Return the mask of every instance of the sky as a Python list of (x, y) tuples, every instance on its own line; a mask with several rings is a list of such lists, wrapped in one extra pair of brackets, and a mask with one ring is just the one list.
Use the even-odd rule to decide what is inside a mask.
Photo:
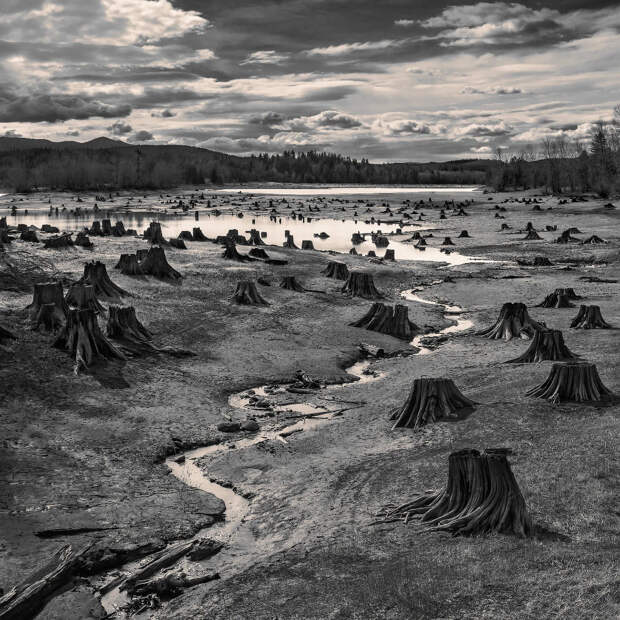
[(511, 153), (538, 145), (543, 138), (564, 136), (572, 141), (586, 141), (593, 122), (609, 120), (620, 99), (620, 1), (555, 0), (511, 2), (447, 2), (435, 0), (0, 0), (0, 135), (85, 141), (101, 136), (142, 144), (185, 144), (241, 155), (288, 150), (326, 150), (372, 161), (435, 161), (493, 156), (499, 148)]

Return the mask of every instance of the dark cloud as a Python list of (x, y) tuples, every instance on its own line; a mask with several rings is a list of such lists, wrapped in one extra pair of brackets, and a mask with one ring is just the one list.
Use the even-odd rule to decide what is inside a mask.
[(126, 117), (131, 113), (131, 106), (125, 103), (117, 105), (106, 104), (99, 101), (82, 96), (76, 96), (53, 94), (38, 94), (27, 96), (19, 96), (4, 94), (0, 94), (0, 122), (60, 122), (73, 119), (77, 120), (95, 117), (111, 118)]
[(133, 130), (132, 126), (124, 122), (119, 120), (112, 125), (106, 128), (114, 135), (119, 136), (125, 135), (131, 133)]
[(248, 121), (251, 124), (267, 126), (277, 125), (282, 123), (286, 119), (283, 115), (277, 112), (270, 111), (250, 117)]
[(131, 136), (131, 142), (141, 142), (150, 141), (155, 139), (152, 133), (148, 131), (144, 130), (140, 130)]
[(175, 116), (175, 113), (173, 112), (169, 109), (163, 109), (165, 110), (152, 112), (151, 115), (152, 117), (163, 118), (171, 118)]

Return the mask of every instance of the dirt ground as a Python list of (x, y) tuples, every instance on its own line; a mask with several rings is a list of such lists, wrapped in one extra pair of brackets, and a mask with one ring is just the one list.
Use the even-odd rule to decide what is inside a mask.
[[(607, 322), (620, 327), (618, 283), (591, 282), (583, 278), (620, 279), (620, 209), (606, 210), (600, 200), (559, 205), (556, 197), (544, 197), (540, 212), (519, 201), (525, 194), (480, 195), (464, 216), (439, 219), (438, 209), (425, 209), (437, 245), (444, 236), (451, 236), (459, 252), (492, 260), (449, 268), (426, 262), (373, 263), (367, 258), (339, 254), (336, 259), (370, 272), (390, 303), (407, 303), (412, 320), (429, 332), (448, 326), (440, 307), (403, 300), (399, 292), (416, 287), (425, 299), (461, 305), (475, 329), (451, 338), (429, 355), (407, 355), (374, 361), (371, 368), (385, 375), (376, 381), (350, 383), (315, 396), (298, 395), (300, 401), (317, 403), (324, 397), (364, 404), (319, 427), (241, 450), (229, 450), (201, 463), (207, 476), (230, 485), (252, 499), (241, 531), (219, 581), (194, 587), (145, 618), (607, 618), (617, 616), (620, 599), (617, 582), (618, 405), (603, 407), (551, 404), (525, 397), (525, 390), (545, 380), (551, 364), (503, 365), (528, 347), (524, 340), (492, 341), (475, 336), (474, 331), (493, 323), (504, 301), (525, 301), (533, 318), (563, 331), (568, 348), (595, 364), (606, 387), (620, 395), (618, 330), (570, 330), (577, 308), (547, 309), (534, 307), (556, 287), (572, 287), (589, 304), (598, 304)], [(0, 586), (6, 591), (62, 545), (96, 544), (112, 567), (202, 529), (222, 516), (225, 507), (219, 499), (181, 484), (161, 461), (165, 454), (228, 439), (215, 426), (226, 419), (244, 420), (249, 412), (230, 407), (229, 395), (260, 385), (292, 381), (298, 368), (328, 384), (349, 380), (345, 370), (359, 357), (359, 342), (381, 346), (389, 352), (411, 349), (405, 341), (347, 326), (366, 311), (370, 302), (342, 297), (339, 282), (320, 275), (331, 254), (268, 248), (269, 254), (289, 260), (289, 265), (239, 264), (222, 259), (220, 245), (188, 242), (188, 251), (166, 249), (169, 262), (185, 276), (181, 285), (124, 276), (112, 268), (120, 255), (149, 245), (139, 238), (96, 238), (93, 252), (77, 249), (55, 252), (15, 240), (11, 246), (54, 261), (48, 271), (68, 282), (80, 277), (85, 259), (103, 260), (113, 281), (132, 295), (122, 301), (135, 307), (138, 318), (155, 333), (155, 343), (193, 350), (195, 357), (153, 356), (75, 376), (68, 356), (52, 347), (53, 336), (31, 331), (23, 309), (31, 302), (32, 290), (0, 291), (0, 323), (19, 337), (0, 349), (2, 448), (0, 455)], [(501, 536), (466, 539), (422, 532), (416, 524), (369, 525), (380, 506), (442, 485), (452, 449), (510, 447), (510, 461), (535, 523), (546, 533), (527, 541)], [(403, 402), (415, 377), (448, 375), (478, 406), (467, 420), (430, 425), (422, 431), (390, 430), (388, 411)], [(84, 583), (49, 603), (41, 618), (98, 617)], [(238, 306), (230, 300), (238, 279), (269, 276), (275, 285), (260, 290), (272, 305), (262, 308)], [(595, 234), (609, 242), (601, 245), (552, 244), (561, 231), (574, 225), (583, 239)], [(307, 287), (324, 293), (295, 293), (276, 286), (283, 275), (296, 275)], [(400, 207), (403, 196), (373, 197), (373, 214), (382, 212), (381, 200)], [(40, 538), (37, 531), (88, 528), (94, 531)], [(547, 256), (554, 265), (538, 268), (517, 265), (536, 256)], [(544, 240), (522, 241), (529, 220)], [(342, 203), (333, 202), (331, 214), (342, 218)], [(283, 421), (259, 418), (262, 426)], [(507, 209), (498, 220), (496, 204)], [(466, 228), (471, 238), (456, 238)], [(218, 568), (218, 555), (208, 565)]]

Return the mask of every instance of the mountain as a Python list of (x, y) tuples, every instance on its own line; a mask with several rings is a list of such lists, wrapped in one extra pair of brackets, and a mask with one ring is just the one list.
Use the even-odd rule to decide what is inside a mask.
[(69, 141), (55, 142), (45, 139), (35, 139), (5, 136), (0, 138), (0, 152), (7, 151), (37, 149), (92, 149), (111, 148), (132, 146), (124, 142), (115, 140), (105, 137), (101, 137), (82, 143), (75, 141)]

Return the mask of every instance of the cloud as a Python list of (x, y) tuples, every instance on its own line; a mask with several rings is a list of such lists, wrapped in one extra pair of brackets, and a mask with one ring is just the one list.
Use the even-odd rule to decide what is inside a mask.
[(285, 61), (290, 57), (286, 54), (282, 54), (272, 50), (263, 50), (261, 51), (256, 51), (248, 55), (244, 60), (239, 63), (240, 65), (253, 64), (278, 64)]
[(473, 152), (480, 154), (488, 154), (492, 152), (492, 148), (488, 146), (480, 146), (478, 147), (472, 147), (470, 150)]
[(494, 95), (508, 95), (525, 94), (525, 91), (520, 88), (514, 87), (495, 87), (483, 88), (465, 87), (459, 92), (462, 94), (471, 94)]
[(404, 41), (393, 40), (389, 39), (375, 41), (357, 42), (334, 45), (307, 50), (305, 54), (312, 56), (339, 56), (351, 54), (357, 52), (362, 52), (376, 50), (384, 50), (391, 47), (401, 45)]
[(267, 126), (277, 125), (283, 123), (285, 119), (283, 115), (277, 112), (269, 111), (258, 115), (254, 115), (250, 118), (248, 122), (252, 124)]
[(148, 131), (144, 130), (140, 130), (133, 134), (130, 139), (133, 142), (143, 142), (150, 141), (155, 139), (152, 133)]
[(507, 136), (514, 133), (514, 128), (503, 121), (499, 122), (486, 124), (472, 124), (461, 127), (457, 127), (454, 131), (455, 136), (460, 137), (466, 136), (469, 137), (500, 137)]
[(384, 129), (384, 135), (389, 136), (404, 136), (420, 134), (431, 134), (433, 129), (428, 125), (414, 120), (406, 119), (384, 122), (381, 123)]
[(85, 119), (93, 117), (113, 118), (129, 116), (132, 107), (128, 104), (111, 105), (83, 96), (77, 96), (54, 94), (37, 94), (25, 96), (15, 96), (0, 93), (0, 122), (47, 122), (51, 123), (74, 119)]
[(112, 125), (106, 128), (114, 135), (119, 136), (125, 135), (132, 132), (133, 130), (132, 126), (124, 122), (119, 120)]
[(362, 123), (358, 119), (351, 115), (331, 110), (322, 112), (316, 116), (308, 117), (308, 122), (310, 126), (327, 128), (332, 129), (349, 129), (361, 127)]
[(158, 118), (171, 118), (175, 116), (175, 113), (173, 112), (169, 109), (165, 109), (162, 111), (155, 111), (151, 113), (151, 117)]
[(410, 26), (416, 23), (415, 20), (409, 19), (401, 19), (393, 21), (395, 22), (393, 23), (398, 26), (405, 27)]

